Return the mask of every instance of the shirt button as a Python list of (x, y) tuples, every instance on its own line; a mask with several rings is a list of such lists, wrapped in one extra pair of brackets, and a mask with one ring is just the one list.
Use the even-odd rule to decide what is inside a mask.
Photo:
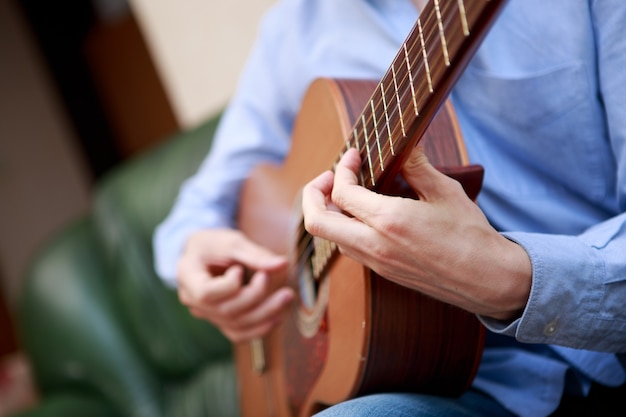
[(546, 325), (544, 329), (544, 335), (549, 337), (554, 335), (557, 331), (557, 323), (556, 319)]

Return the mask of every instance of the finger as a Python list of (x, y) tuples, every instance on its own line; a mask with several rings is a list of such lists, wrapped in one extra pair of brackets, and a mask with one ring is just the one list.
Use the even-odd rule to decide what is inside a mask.
[(314, 222), (317, 218), (325, 213), (328, 209), (328, 197), (332, 189), (333, 183), (333, 173), (329, 171), (325, 171), (305, 185), (302, 191), (302, 211), (305, 223), (305, 227), (308, 231), (307, 223)]
[(358, 150), (354, 148), (349, 148), (341, 158), (335, 169), (335, 182), (338, 176), (343, 184), (350, 185), (358, 185), (358, 178), (357, 174), (359, 173), (361, 164), (361, 158)]
[(178, 291), (180, 302), (188, 306), (195, 306), (209, 303), (213, 303), (234, 296), (241, 287), (243, 280), (243, 267), (236, 265), (232, 266), (224, 271), (224, 274), (218, 277), (212, 276), (201, 262), (194, 262), (183, 258), (179, 266)]
[(320, 175), (311, 181), (304, 187), (302, 195), (302, 205), (305, 229), (313, 235), (342, 244), (346, 242), (346, 239), (352, 240), (361, 233), (358, 229), (366, 226), (360, 224), (354, 219), (330, 206), (328, 195), (332, 192), (334, 175), (329, 171)]
[(358, 152), (354, 149), (350, 149), (341, 159), (336, 167), (331, 197), (332, 203), (345, 212), (368, 225), (372, 225), (379, 216), (385, 212), (389, 197), (383, 196), (358, 185), (357, 174), (360, 168), (361, 160)]
[(294, 298), (293, 289), (284, 287), (275, 292), (262, 303), (253, 309), (240, 316), (233, 318), (218, 317), (214, 322), (227, 336), (231, 340), (235, 342), (250, 340), (255, 337), (263, 336), (282, 320), (284, 316), (285, 309)]
[(244, 329), (260, 325), (265, 322), (270, 322), (274, 323), (279, 320), (284, 312), (286, 307), (291, 303), (294, 298), (294, 293), (292, 288), (288, 287), (282, 287), (270, 295), (263, 301), (250, 310), (239, 316), (233, 322), (233, 328), (240, 329)]
[(422, 146), (416, 146), (411, 152), (404, 164), (402, 171), (403, 178), (416, 193), (421, 201), (432, 201), (449, 194), (449, 188), (456, 182), (440, 172), (430, 164)]
[(276, 254), (265, 247), (257, 244), (246, 238), (242, 234), (242, 238), (233, 243), (231, 248), (233, 260), (240, 263), (250, 269), (255, 270), (270, 271), (275, 271), (285, 267), (288, 262), (287, 257), (282, 255)]
[(249, 283), (241, 288), (236, 297), (233, 297), (221, 303), (218, 308), (219, 313), (227, 317), (235, 317), (251, 309), (262, 302), (266, 297), (268, 289), (269, 277), (266, 272), (257, 272), (252, 277)]
[(246, 237), (242, 232), (228, 229), (208, 230), (204, 233), (192, 234), (186, 246), (192, 260), (196, 260), (204, 267), (209, 267), (209, 272), (215, 276), (221, 276), (227, 268), (234, 264), (241, 264), (251, 269), (273, 270), (278, 269), (287, 264), (286, 257), (275, 253), (264, 247), (257, 244)]
[(213, 277), (198, 283), (196, 289), (198, 297), (203, 304), (211, 304), (226, 300), (227, 299), (236, 296), (243, 286), (244, 272), (243, 266), (239, 265), (233, 265), (226, 270), (222, 276), (218, 277)]

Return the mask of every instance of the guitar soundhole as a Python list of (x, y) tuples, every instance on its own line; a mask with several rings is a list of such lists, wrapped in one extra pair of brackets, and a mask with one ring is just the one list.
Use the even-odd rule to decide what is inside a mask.
[[(308, 244), (303, 256), (299, 258), (297, 269), (297, 284), (300, 301), (297, 311), (297, 326), (299, 331), (304, 337), (309, 338), (315, 336), (324, 325), (324, 320), (328, 298), (328, 281), (325, 274), (325, 268), (316, 267), (316, 262), (319, 262), (319, 245), (316, 245), (315, 239), (311, 239)], [(327, 258), (326, 253), (322, 257)], [(320, 273), (324, 274), (320, 277)]]
[(306, 309), (313, 309), (317, 298), (318, 289), (318, 285), (314, 277), (312, 269), (310, 266), (310, 262), (300, 262), (298, 269), (298, 284), (301, 303)]

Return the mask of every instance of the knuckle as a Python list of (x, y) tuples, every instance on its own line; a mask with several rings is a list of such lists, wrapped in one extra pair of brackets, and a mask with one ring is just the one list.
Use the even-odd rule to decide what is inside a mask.
[(463, 194), (464, 195), (466, 194), (464, 189), (461, 183), (457, 180), (451, 178), (447, 178), (449, 179), (448, 184), (449, 189), (451, 193), (453, 193), (457, 195)]
[(401, 221), (407, 214), (401, 209), (388, 208), (383, 212), (381, 212), (374, 216), (370, 221), (373, 228), (386, 236), (394, 236), (400, 234), (406, 227)]
[(378, 262), (379, 264), (381, 260), (383, 260), (390, 259), (394, 254), (395, 253), (390, 252), (389, 248), (385, 245), (379, 244), (375, 244), (370, 248), (370, 252), (374, 260)]

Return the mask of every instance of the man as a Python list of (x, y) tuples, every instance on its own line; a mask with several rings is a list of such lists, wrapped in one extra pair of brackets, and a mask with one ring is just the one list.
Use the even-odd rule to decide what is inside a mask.
[[(379, 196), (355, 185), (354, 173), (359, 162), (356, 152), (347, 152), (334, 173), (324, 173), (305, 187), (303, 209), (308, 230), (338, 243), (341, 250), (389, 279), (474, 312), (490, 330), (481, 365), (471, 390), (459, 399), (401, 394), (382, 394), (349, 401), (324, 411), (330, 415), (388, 415), (390, 409), (408, 415), (495, 415), (544, 416), (586, 406), (601, 414), (620, 404), (619, 390), (626, 378), (620, 354), (626, 352), (626, 136), (626, 39), (626, 3), (621, 0), (511, 0), (451, 94), (471, 161), (485, 166), (485, 182), (476, 207), (459, 189), (458, 184), (434, 170), (418, 149), (412, 154), (402, 174), (422, 199), (418, 201)], [(306, 87), (318, 76), (380, 79), (418, 15), (410, 0), (284, 0), (268, 14), (238, 90), (224, 116), (212, 151), (196, 176), (186, 183), (171, 214), (155, 234), (156, 265), (163, 278), (178, 287), (180, 298), (196, 316), (213, 322), (234, 342), (260, 337), (275, 325), (294, 296), (291, 288), (268, 289), (268, 275), (286, 267), (287, 259), (255, 244), (235, 228), (240, 185), (256, 163), (281, 162), (288, 151), (292, 125)], [(244, 267), (258, 272), (243, 286)], [(370, 251), (357, 250), (355, 240)]]

